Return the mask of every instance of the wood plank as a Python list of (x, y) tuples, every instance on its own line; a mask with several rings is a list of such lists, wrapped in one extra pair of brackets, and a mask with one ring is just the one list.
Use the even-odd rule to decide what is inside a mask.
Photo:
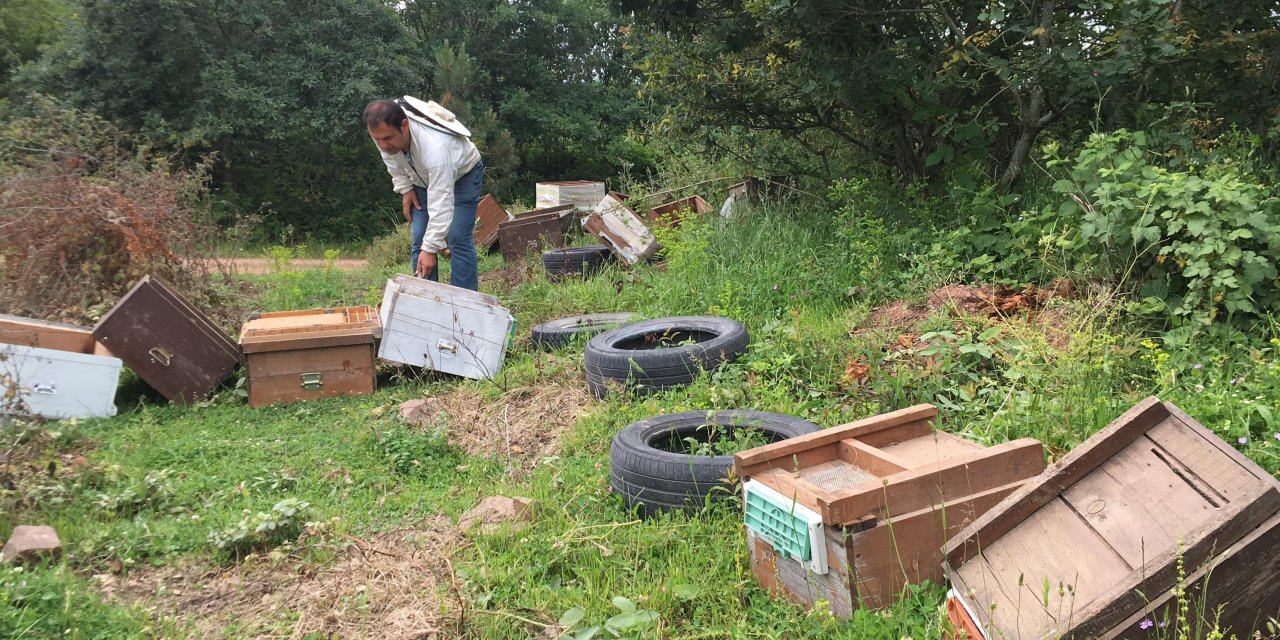
[(929, 434), (880, 447), (884, 452), (894, 456), (905, 463), (908, 468), (933, 464), (944, 460), (968, 457), (983, 449), (981, 445), (939, 430), (931, 430)]
[(1215, 550), (1227, 547), (1256, 528), (1280, 510), (1280, 492), (1273, 486), (1264, 486), (1254, 495), (1225, 506), (1211, 519), (1185, 540), (1181, 548), (1172, 549), (1151, 560), (1139, 571), (1132, 571), (1121, 580), (1114, 582), (1111, 589), (1090, 602), (1075, 618), (1080, 622), (1072, 629), (1077, 637), (1097, 637), (1111, 629), (1145, 604), (1148, 599), (1144, 594), (1158, 593), (1176, 584), (1179, 558), (1184, 566), (1198, 567), (1212, 556)]
[(1065, 632), (1081, 608), (1108, 594), (1114, 585), (1124, 580), (1132, 572), (1121, 556), (1063, 501), (1056, 499), (1046, 504), (993, 544), (988, 544), (979, 555), (958, 570), (975, 595), (971, 602), (988, 617), (982, 624), (992, 637), (1025, 638), (1057, 637)]
[(992, 510), (948, 542), (947, 561), (952, 567), (960, 567), (982, 546), (991, 544), (1030, 515), (1042, 507), (1150, 429), (1162, 420), (1170, 419), (1170, 413), (1158, 399), (1153, 396), (1140, 402), (1044, 472), (1039, 477), (1023, 486), (999, 509)]
[(846, 439), (837, 443), (837, 448), (839, 459), (862, 468), (871, 473), (878, 476), (887, 476), (907, 470), (910, 466), (895, 456), (882, 451), (855, 439)]
[(935, 432), (936, 419), (920, 420), (899, 425), (895, 428), (875, 431), (857, 435), (853, 437), (871, 446), (879, 448), (886, 448), (898, 443), (928, 436)]
[(1239, 500), (1255, 491), (1258, 483), (1276, 481), (1246, 458), (1243, 464), (1226, 453), (1223, 449), (1235, 449), (1202, 426), (1193, 427), (1174, 415), (1172, 420), (1158, 425), (1146, 434), (1158, 449), (1157, 455), (1168, 458), (1180, 474), (1185, 476), (1201, 490), (1209, 493), (1216, 499), (1231, 502)]
[(49, 349), (86, 354), (93, 354), (94, 344), (91, 329), (74, 325), (8, 315), (0, 313), (0, 343)]
[(735, 464), (741, 477), (746, 477), (742, 472), (744, 468), (774, 460), (785, 459), (804, 450), (835, 443), (846, 438), (860, 438), (871, 433), (890, 429), (918, 421), (935, 419), (938, 410), (932, 405), (920, 404), (914, 406), (883, 414), (868, 417), (861, 420), (744, 451), (735, 455)]
[(816, 511), (820, 500), (826, 498), (830, 498), (831, 494), (801, 479), (796, 478), (789, 472), (779, 469), (764, 472), (753, 478), (765, 484), (785, 497), (794, 500), (796, 503)]
[[(1255, 630), (1266, 632), (1264, 625), (1268, 618), (1280, 620), (1280, 574), (1280, 514), (1277, 514), (1213, 559), (1187, 575), (1185, 582), (1189, 586), (1184, 597), (1193, 604), (1191, 615), (1211, 619), (1219, 612), (1218, 625), (1225, 637), (1252, 638)], [(1178, 602), (1171, 588), (1161, 595), (1152, 594), (1151, 602), (1103, 635), (1102, 640), (1145, 640), (1151, 636), (1139, 626), (1142, 620), (1171, 620)]]
[(1042, 444), (1034, 439), (1024, 438), (985, 449), (970, 458), (948, 460), (932, 465), (910, 469), (835, 495), (834, 499), (821, 502), (819, 511), (828, 524), (844, 524), (869, 513), (883, 519), (894, 514), (901, 514), (952, 501), (960, 497), (1034, 476), (1044, 468)]
[(1144, 435), (1064, 492), (1063, 499), (1133, 566), (1141, 566), (1145, 560), (1165, 553), (1214, 516), (1218, 505), (1173, 469), (1168, 462), (1155, 454), (1155, 443)]
[(761, 473), (774, 469), (779, 469), (794, 473), (806, 468), (815, 466), (839, 459), (837, 443), (830, 443), (794, 453), (784, 458), (780, 458), (741, 468), (735, 464), (735, 470), (743, 480), (749, 479)]
[(363, 344), (338, 346), (329, 348), (285, 351), (249, 355), (246, 359), (247, 372), (251, 383), (255, 377), (288, 376), (306, 372), (318, 372), (352, 370), (373, 370), (374, 366), (373, 346), (371, 342)]
[(847, 536), (847, 556), (855, 574), (856, 598), (865, 607), (880, 608), (892, 605), (907, 584), (917, 584), (927, 580), (944, 585), (941, 549), (947, 539), (996, 504), (1022, 484), (1015, 482), (969, 496), (950, 504), (927, 508), (882, 522), (873, 528)]

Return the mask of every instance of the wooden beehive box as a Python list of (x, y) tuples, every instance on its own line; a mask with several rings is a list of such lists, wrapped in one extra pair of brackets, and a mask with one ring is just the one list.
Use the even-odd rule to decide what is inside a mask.
[(605, 183), (580, 180), (536, 183), (535, 188), (535, 203), (538, 208), (546, 208), (567, 205), (586, 212), (593, 212), (600, 201), (606, 194)]
[(249, 405), (255, 407), (276, 403), (288, 403), (337, 395), (372, 394), (376, 389), (374, 356), (376, 339), (381, 336), (381, 326), (375, 310), (367, 306), (254, 314), (242, 327), (240, 341), (247, 373)]
[(90, 329), (73, 325), (0, 314), (0, 412), (56, 419), (69, 418), (104, 417), (116, 414), (114, 400), (122, 363), (94, 341)]
[(1218, 605), (1224, 605), (1220, 624), (1230, 633), (1247, 638), (1256, 623), (1280, 610), (1280, 482), (1175, 407), (1153, 397), (1141, 402), (947, 542), (945, 562), (955, 591), (981, 631), (991, 638), (1106, 638), (1147, 636), (1138, 623), (1169, 608), (1181, 564), (1189, 583), (1198, 584), (1188, 597), (1206, 594), (1205, 615), (1211, 620)]
[(653, 207), (646, 215), (645, 219), (646, 223), (651, 226), (678, 227), (681, 222), (678, 214), (685, 210), (689, 210), (698, 215), (708, 213), (714, 209), (702, 197), (695, 195)]
[[(919, 405), (742, 452), (735, 457), (735, 470), (744, 481), (748, 541), (753, 572), (764, 588), (808, 607), (825, 600), (834, 615), (849, 616), (859, 607), (880, 608), (893, 603), (907, 583), (942, 582), (941, 549), (949, 534), (963, 528), (1044, 468), (1042, 445), (1034, 439), (1022, 439), (987, 448), (934, 428), (938, 411), (931, 405)], [(812, 538), (805, 551), (786, 540), (788, 532), (753, 521), (752, 507), (760, 502), (750, 494), (761, 485), (785, 501), (780, 511), (809, 520)]]
[(379, 312), (384, 334), (377, 355), (384, 359), (475, 379), (491, 379), (500, 371), (515, 324), (515, 317), (492, 296), (431, 281), (400, 275), (387, 282)]
[(582, 226), (584, 230), (600, 239), (618, 259), (628, 265), (638, 264), (648, 259), (659, 249), (659, 245), (652, 232), (632, 209), (625, 205), (626, 196), (615, 192), (611, 192), (600, 201), (596, 211), (583, 220)]
[(513, 261), (530, 254), (539, 252), (549, 248), (565, 246), (566, 236), (572, 225), (573, 205), (562, 205), (550, 208), (534, 210), (524, 213), (498, 225), (498, 242), (505, 261)]
[(487, 251), (492, 248), (494, 244), (498, 242), (498, 229), (500, 224), (513, 218), (493, 195), (487, 195), (477, 204), (477, 212), (476, 227), (474, 233), (475, 243), (478, 250), (482, 252)]
[(93, 328), (92, 335), (147, 383), (171, 401), (185, 403), (203, 399), (240, 364), (240, 350), (237, 343), (159, 277), (145, 275)]

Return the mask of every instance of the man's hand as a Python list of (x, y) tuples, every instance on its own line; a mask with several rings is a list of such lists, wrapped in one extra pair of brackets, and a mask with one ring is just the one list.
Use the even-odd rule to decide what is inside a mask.
[(412, 188), (403, 194), (402, 199), (402, 209), (404, 217), (407, 223), (411, 221), (411, 208), (422, 209), (416, 194), (416, 189)]
[(430, 273), (436, 268), (438, 260), (436, 254), (425, 251), (419, 253), (418, 261), (415, 273), (415, 276), (421, 278), (427, 278)]

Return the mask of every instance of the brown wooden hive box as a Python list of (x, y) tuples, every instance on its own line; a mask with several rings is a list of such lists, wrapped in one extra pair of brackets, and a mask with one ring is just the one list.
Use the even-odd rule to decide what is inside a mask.
[(375, 366), (376, 340), (382, 333), (377, 311), (367, 306), (350, 307), (255, 314), (243, 325), (240, 338), (248, 377), (249, 404), (254, 408), (274, 403), (289, 403), (337, 395), (356, 394), (372, 394), (376, 388)]
[(539, 252), (548, 248), (563, 247), (572, 228), (574, 205), (561, 205), (559, 206), (525, 212), (498, 225), (498, 244), (505, 261), (513, 261), (530, 254)]
[(1280, 614), (1280, 482), (1173, 405), (1153, 397), (1144, 400), (946, 543), (946, 565), (956, 594), (987, 638), (1125, 638), (1156, 637), (1146, 629), (1170, 621), (1177, 605), (1174, 593), (1181, 570), (1192, 615), (1215, 619), (1228, 637), (1253, 638), (1252, 632)]
[(187, 403), (203, 399), (240, 364), (240, 349), (233, 340), (161, 278), (149, 275), (144, 277), (93, 327), (92, 336), (140, 377), (172, 402)]
[[(894, 603), (907, 583), (943, 582), (942, 547), (949, 535), (965, 527), (1044, 468), (1043, 445), (1031, 438), (985, 447), (934, 428), (938, 411), (931, 405), (918, 405), (742, 452), (735, 457), (736, 472), (744, 481), (748, 540), (753, 572), (765, 589), (808, 607), (825, 600), (834, 615), (849, 617), (859, 607), (882, 608)], [(769, 492), (784, 501), (780, 510), (786, 514), (810, 513), (813, 543), (805, 548), (810, 558), (779, 542), (776, 533), (753, 526), (751, 491)]]

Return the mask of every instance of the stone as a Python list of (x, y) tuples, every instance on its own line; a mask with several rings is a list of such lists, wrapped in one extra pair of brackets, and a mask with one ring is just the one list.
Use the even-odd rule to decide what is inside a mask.
[(537, 502), (525, 497), (490, 496), (485, 498), (475, 507), (463, 514), (459, 520), (458, 527), (460, 531), (467, 532), (478, 528), (479, 532), (487, 535), (496, 532), (503, 523), (510, 523), (512, 531), (518, 531), (531, 521), (538, 507)]
[(419, 419), (417, 415), (418, 411), (425, 403), (425, 399), (414, 399), (402, 403), (399, 410), (401, 417), (407, 421), (416, 424)]
[(55, 558), (60, 557), (61, 549), (61, 543), (54, 529), (48, 526), (32, 526), (22, 525), (14, 528), (12, 534), (0, 552), (0, 559), (7, 563), (20, 562), (32, 562), (44, 557)]

